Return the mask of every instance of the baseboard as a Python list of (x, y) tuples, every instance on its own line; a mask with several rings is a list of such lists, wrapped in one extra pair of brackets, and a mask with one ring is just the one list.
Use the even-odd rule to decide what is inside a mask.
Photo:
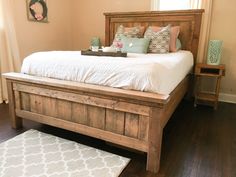
[(221, 93), (219, 95), (219, 101), (223, 102), (232, 103), (236, 104), (236, 95), (235, 94), (231, 94)]
[[(220, 93), (219, 96), (219, 101), (221, 102), (232, 103), (236, 104), (236, 95), (234, 94)], [(214, 92), (204, 91), (206, 93), (214, 94)]]

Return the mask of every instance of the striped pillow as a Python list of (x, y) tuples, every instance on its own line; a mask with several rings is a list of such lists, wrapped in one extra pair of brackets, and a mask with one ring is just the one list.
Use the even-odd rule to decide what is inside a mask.
[(156, 32), (150, 27), (149, 26), (144, 35), (144, 38), (146, 38), (150, 39), (150, 42), (148, 52), (153, 53), (167, 53), (169, 52), (170, 38), (170, 32), (171, 28), (169, 24), (168, 26), (162, 28), (160, 31)]

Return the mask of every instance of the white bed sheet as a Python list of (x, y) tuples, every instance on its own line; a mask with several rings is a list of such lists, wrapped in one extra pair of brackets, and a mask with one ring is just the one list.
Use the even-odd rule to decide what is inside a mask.
[(53, 78), (80, 82), (108, 86), (117, 88), (130, 89), (151, 92), (162, 94), (170, 94), (180, 82), (190, 71), (193, 65), (193, 56), (191, 52), (182, 50), (174, 53), (164, 54), (136, 54), (128, 53), (128, 58), (116, 57), (103, 57), (87, 56), (81, 55), (81, 51), (58, 51), (40, 52), (32, 54), (24, 59), (21, 71), (22, 73), (36, 76)]

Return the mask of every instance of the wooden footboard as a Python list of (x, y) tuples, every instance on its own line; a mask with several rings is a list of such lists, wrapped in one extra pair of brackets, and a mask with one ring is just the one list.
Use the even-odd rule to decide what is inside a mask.
[(170, 96), (111, 88), (99, 86), (94, 86), (67, 81), (63, 81), (54, 79), (48, 79), (15, 73), (6, 74), (8, 88), (10, 108), (10, 112), (13, 128), (20, 128), (22, 125), (22, 118), (31, 120), (76, 132), (141, 151), (147, 152), (147, 171), (157, 172), (159, 168), (162, 136), (162, 131), (169, 118), (184, 95), (187, 91), (188, 79), (186, 78), (183, 80)]

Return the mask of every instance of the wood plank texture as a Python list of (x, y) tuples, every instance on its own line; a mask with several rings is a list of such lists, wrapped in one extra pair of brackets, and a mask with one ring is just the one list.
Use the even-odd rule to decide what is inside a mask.
[(135, 114), (126, 113), (125, 118), (125, 135), (130, 137), (137, 138), (138, 138), (139, 126), (139, 115)]
[(89, 94), (109, 96), (120, 98), (127, 99), (128, 96), (129, 98), (129, 102), (134, 101), (138, 102), (142, 101), (145, 106), (145, 102), (154, 104), (159, 105), (165, 104), (168, 100), (169, 99), (169, 95), (158, 94), (154, 93), (136, 91), (132, 90), (126, 90), (122, 89), (114, 88), (98, 85), (88, 84), (70, 81), (54, 79), (50, 78), (41, 77), (37, 77), (20, 73), (16, 73), (12, 72), (13, 73), (6, 73), (2, 74), (4, 77), (15, 81), (20, 81), (17, 83), (25, 82), (42, 85), (54, 87), (58, 90), (62, 89), (64, 91), (65, 89), (69, 89), (74, 91), (81, 92)]
[(57, 104), (57, 100), (53, 98), (45, 97), (44, 96), (43, 103), (43, 114), (48, 116), (57, 117), (58, 117)]
[(42, 96), (71, 101), (83, 104), (87, 104), (106, 108), (113, 109), (120, 111), (124, 111), (128, 112), (135, 113), (147, 116), (149, 115), (150, 108), (147, 106), (129, 103), (112, 99), (106, 99), (88, 95), (86, 95), (83, 93), (79, 94), (73, 93), (57, 90), (55, 90), (47, 88), (42, 88), (42, 86), (30, 86), (22, 84), (14, 84), (14, 90), (22, 92), (29, 93), (37, 95), (42, 95)]
[(51, 110), (47, 108), (50, 106), (51, 108), (51, 104), (47, 104), (47, 105), (43, 103), (43, 99), (42, 96), (35, 95), (31, 94), (30, 97), (30, 108), (31, 112), (42, 114), (43, 112), (43, 106), (46, 107), (48, 107), (44, 109)]
[(165, 110), (163, 109), (153, 108), (151, 112), (151, 113), (148, 136), (149, 144), (149, 149), (147, 155), (147, 164), (146, 169), (155, 173), (156, 173), (159, 171), (160, 165), (161, 147), (162, 141), (162, 137), (163, 129), (161, 126), (161, 121), (165, 116)]
[(107, 141), (117, 144), (121, 145), (145, 152), (147, 151), (148, 147), (147, 142), (141, 141), (137, 139), (124, 136), (116, 134), (111, 132), (105, 131), (89, 126), (78, 124), (68, 121), (60, 119), (55, 118), (50, 116), (46, 116), (35, 113), (29, 112), (28, 111), (16, 110), (16, 114), (20, 117), (25, 117), (23, 118), (27, 119), (54, 126), (63, 128), (64, 129), (80, 133), (86, 135), (101, 139)]
[(92, 127), (97, 128), (104, 130), (105, 128), (105, 110), (106, 109), (97, 107), (91, 106), (89, 106), (87, 107), (88, 111), (88, 115), (87, 113), (88, 117), (87, 116), (88, 120), (88, 125)]
[(15, 105), (16, 109), (20, 109), (21, 107), (20, 94), (18, 91), (14, 91), (15, 101)]
[(149, 117), (143, 116), (139, 116), (139, 130), (138, 139), (146, 141), (148, 141), (148, 137), (149, 123)]
[(116, 133), (123, 135), (124, 133), (125, 116), (125, 113), (124, 112), (116, 111), (108, 109), (106, 111), (106, 130)]
[(72, 119), (72, 103), (68, 101), (61, 100), (57, 100), (57, 114), (58, 118), (62, 118), (60, 119), (71, 121)]
[(22, 105), (21, 109), (28, 111), (30, 111), (30, 97), (28, 93), (21, 92), (21, 107)]
[(87, 125), (88, 125), (87, 114), (88, 114), (87, 111), (87, 105), (80, 104), (76, 103), (72, 103), (72, 121), (76, 123)]
[(11, 106), (9, 108), (9, 116), (10, 114), (12, 128), (18, 129), (22, 127), (22, 118), (18, 117), (15, 112), (16, 103), (15, 100), (14, 92), (13, 87), (13, 83), (11, 81), (7, 80), (7, 84), (8, 96), (9, 103)]
[(179, 37), (182, 45), (182, 49), (190, 50), (194, 54), (195, 64), (196, 62), (198, 47), (200, 31), (201, 21), (201, 17), (204, 10), (200, 9), (196, 10), (191, 10), (169, 11), (157, 11), (135, 12), (120, 12), (104, 13), (106, 18), (105, 29), (105, 45), (109, 47), (112, 43), (118, 26), (122, 25), (126, 27), (138, 26), (142, 26), (146, 28), (149, 26), (165, 26), (169, 24), (173, 26), (180, 26), (180, 33)]

